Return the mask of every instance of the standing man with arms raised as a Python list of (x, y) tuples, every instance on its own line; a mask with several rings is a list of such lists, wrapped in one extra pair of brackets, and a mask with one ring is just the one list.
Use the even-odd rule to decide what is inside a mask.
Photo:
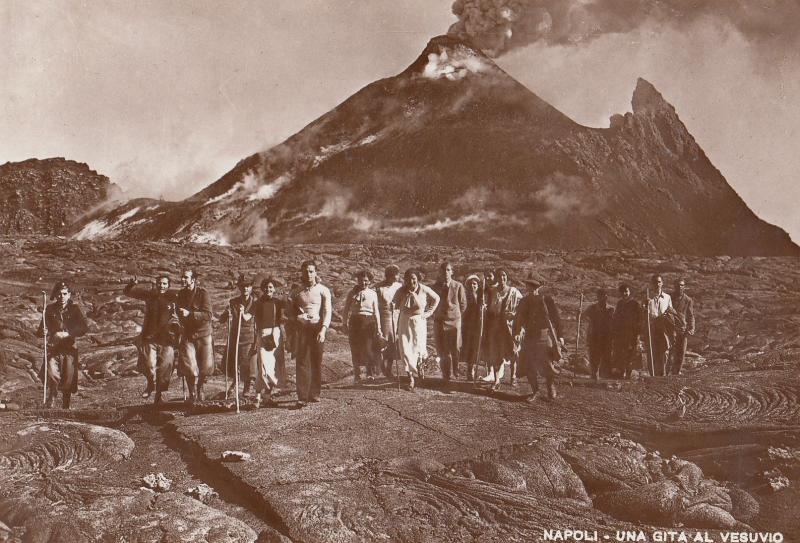
[(686, 283), (684, 278), (679, 278), (675, 284), (675, 290), (672, 297), (673, 306), (679, 318), (676, 328), (675, 339), (669, 372), (672, 375), (680, 375), (681, 370), (685, 357), (687, 347), (688, 337), (694, 335), (695, 331), (695, 319), (693, 305), (693, 299), (686, 295), (685, 290)]
[(207, 376), (211, 375), (214, 366), (212, 336), (212, 308), (210, 298), (206, 290), (198, 286), (197, 282), (199, 277), (194, 269), (188, 269), (183, 271), (181, 278), (183, 288), (179, 292), (177, 298), (178, 313), (183, 326), (183, 337), (179, 348), (180, 356), (179, 364), (186, 379), (189, 390), (189, 404), (204, 400), (203, 385)]
[(321, 390), (321, 373), (323, 350), (326, 334), (331, 322), (332, 314), (332, 300), (330, 290), (318, 280), (316, 263), (310, 259), (302, 263), (300, 268), (302, 285), (300, 289), (293, 294), (293, 317), (296, 323), (296, 383), (298, 400), (297, 407), (303, 407), (308, 402), (318, 402)]
[(434, 320), (434, 335), (437, 352), (440, 358), (442, 377), (445, 384), (449, 383), (451, 377), (459, 378), (459, 366), (462, 343), (462, 316), (466, 310), (467, 304), (466, 294), (463, 284), (453, 279), (454, 269), (450, 262), (445, 261), (440, 265), (439, 278), (432, 289), (440, 296), (440, 301), (433, 316)]
[(146, 388), (141, 397), (147, 399), (155, 389), (154, 405), (159, 405), (162, 400), (162, 394), (168, 391), (174, 363), (175, 352), (180, 336), (180, 325), (175, 319), (175, 310), (176, 294), (169, 291), (170, 281), (168, 276), (162, 275), (156, 279), (155, 287), (144, 287), (138, 284), (138, 279), (133, 278), (123, 290), (124, 295), (146, 302), (141, 337), (141, 345), (146, 381)]
[(65, 410), (70, 408), (71, 395), (77, 391), (79, 367), (78, 352), (74, 340), (86, 334), (88, 327), (83, 314), (79, 307), (71, 299), (71, 289), (67, 281), (59, 281), (54, 285), (51, 296), (55, 300), (47, 306), (37, 332), (37, 337), (47, 337), (47, 379), (48, 393), (45, 406), (51, 408), (59, 390), (62, 392), (62, 406)]

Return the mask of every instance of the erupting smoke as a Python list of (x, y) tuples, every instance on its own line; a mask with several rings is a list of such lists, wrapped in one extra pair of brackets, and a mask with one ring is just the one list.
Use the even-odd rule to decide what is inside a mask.
[(469, 39), (490, 56), (499, 56), (512, 49), (540, 41), (552, 44), (577, 44), (605, 34), (630, 32), (650, 20), (680, 27), (702, 17), (715, 18), (734, 27), (748, 39), (759, 41), (797, 41), (796, 22), (800, 16), (800, 3), (794, 0), (770, 0), (762, 2), (747, 0), (712, 0), (704, 2), (691, 2), (684, 0), (455, 0), (451, 9), (458, 19), (449, 30), (450, 34)]

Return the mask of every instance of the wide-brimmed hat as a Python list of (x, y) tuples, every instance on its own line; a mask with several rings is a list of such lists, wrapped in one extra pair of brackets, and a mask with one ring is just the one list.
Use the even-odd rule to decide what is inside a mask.
[(67, 288), (71, 294), (72, 289), (69, 283), (65, 280), (58, 280), (54, 285), (51, 291), (51, 298), (57, 298), (60, 292), (63, 288)]
[(522, 281), (531, 288), (535, 289), (541, 287), (545, 284), (544, 278), (538, 274), (534, 272), (530, 272), (527, 277)]
[(247, 286), (253, 286), (254, 282), (252, 277), (248, 277), (248, 276), (244, 274), (240, 274), (237, 280), (236, 286), (238, 287)]
[(477, 282), (479, 285), (481, 282), (481, 280), (478, 275), (474, 274), (469, 274), (471, 275), (467, 276), (464, 282), (466, 284), (473, 280)]

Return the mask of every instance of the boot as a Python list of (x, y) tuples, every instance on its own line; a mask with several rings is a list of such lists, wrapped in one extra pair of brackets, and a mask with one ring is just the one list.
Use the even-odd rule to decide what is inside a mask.
[(558, 396), (556, 390), (554, 383), (549, 383), (547, 386), (548, 395), (548, 399), (552, 401), (553, 400), (557, 399)]
[(525, 401), (528, 403), (532, 403), (541, 397), (538, 387), (538, 382), (534, 380), (530, 382), (531, 393), (526, 397)]
[(63, 392), (62, 397), (62, 405), (63, 409), (68, 410), (70, 409), (71, 396), (71, 392)]

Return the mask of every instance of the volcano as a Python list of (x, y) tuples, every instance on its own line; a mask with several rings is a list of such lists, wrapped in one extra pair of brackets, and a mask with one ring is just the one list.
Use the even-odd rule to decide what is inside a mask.
[(649, 82), (639, 79), (632, 97), (632, 112), (611, 117), (609, 128), (599, 129), (578, 125), (499, 68), (487, 56), (460, 39), (444, 35), (431, 40), (420, 56), (403, 73), (372, 83), (277, 146), (244, 159), (220, 179), (180, 203), (136, 199), (107, 213), (97, 214), (74, 227), (74, 238), (167, 239), (217, 243), (344, 242), (416, 243), (561, 250), (622, 249), (690, 254), (799, 255), (800, 250), (784, 231), (759, 219), (729, 185), (681, 122), (675, 110)]

